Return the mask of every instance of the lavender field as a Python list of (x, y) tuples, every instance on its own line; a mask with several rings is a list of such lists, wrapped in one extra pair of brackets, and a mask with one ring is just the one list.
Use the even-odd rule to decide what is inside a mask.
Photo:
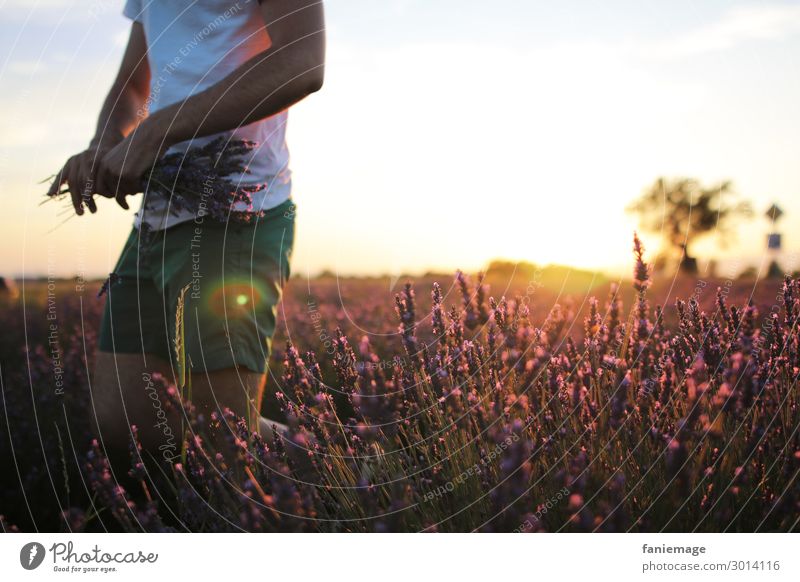
[(96, 286), (72, 282), (27, 282), (20, 297), (0, 298), (2, 378), (0, 522), (4, 531), (303, 531), (655, 532), (659, 531), (750, 532), (796, 531), (800, 522), (800, 413), (796, 383), (800, 367), (800, 280), (738, 281), (718, 279), (654, 280), (636, 242), (632, 281), (586, 281), (574, 289), (542, 280), (540, 275), (424, 277), (390, 291), (388, 279), (292, 279), (281, 310), (263, 413), (289, 425), (287, 436), (267, 441), (247, 430), (242, 420), (223, 413), (212, 420), (213, 429), (227, 435), (225, 452), (213, 450), (191, 405), (165, 377), (152, 376), (161, 403), (185, 410), (187, 429), (178, 455), (168, 464), (132, 440), (130, 461), (111, 465), (89, 432), (91, 406), (88, 382), (102, 302), (96, 298)]

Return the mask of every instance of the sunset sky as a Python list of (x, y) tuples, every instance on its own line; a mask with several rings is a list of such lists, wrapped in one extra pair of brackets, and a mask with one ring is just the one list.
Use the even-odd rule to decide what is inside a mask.
[[(800, 6), (797, 2), (628, 0), (551, 2), (526, 0), (327, 0), (328, 54), (325, 88), (291, 110), (288, 130), (299, 224), (294, 271), (315, 273), (325, 268), (347, 274), (421, 272), (428, 270), (477, 269), (497, 257), (617, 271), (628, 266), (635, 219), (624, 212), (625, 206), (659, 175), (696, 177), (708, 183), (728, 177), (740, 193), (753, 201), (758, 214), (724, 255), (752, 259), (762, 252), (767, 224), (760, 214), (774, 201), (787, 212), (781, 224), (787, 253), (800, 249), (800, 74)], [(131, 23), (121, 16), (122, 1), (5, 0), (0, 35), (0, 175), (4, 215), (0, 237), (1, 275), (102, 275), (113, 267), (133, 216), (104, 200), (97, 215), (79, 217), (50, 232), (59, 221), (55, 208), (37, 206), (46, 187), (36, 183), (57, 171), (67, 157), (85, 147), (92, 135), (97, 112), (118, 66)]]

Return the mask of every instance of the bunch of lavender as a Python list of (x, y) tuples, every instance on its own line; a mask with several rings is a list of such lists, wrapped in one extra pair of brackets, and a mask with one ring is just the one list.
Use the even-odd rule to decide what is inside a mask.
[[(251, 173), (242, 159), (258, 145), (254, 142), (245, 140), (230, 141), (223, 137), (219, 137), (204, 145), (192, 147), (185, 152), (170, 153), (162, 157), (144, 177), (143, 189), (155, 194), (169, 197), (171, 214), (178, 215), (187, 211), (199, 217), (207, 216), (216, 221), (225, 222), (231, 219), (247, 223), (255, 216), (261, 216), (264, 212), (253, 212), (253, 194), (264, 189), (267, 184), (241, 185), (231, 180), (231, 176)], [(149, 205), (145, 202), (145, 212)]]

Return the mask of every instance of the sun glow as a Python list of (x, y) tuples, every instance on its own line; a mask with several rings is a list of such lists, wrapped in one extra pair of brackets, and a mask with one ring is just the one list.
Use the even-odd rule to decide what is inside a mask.
[[(324, 90), (293, 107), (288, 128), (299, 222), (292, 271), (314, 273), (327, 268), (344, 274), (419, 273), (428, 270), (479, 269), (495, 257), (607, 269), (626, 263), (634, 220), (623, 208), (658, 176), (693, 176), (709, 183), (729, 178), (758, 209), (776, 201), (786, 210), (784, 246), (798, 248), (792, 233), (800, 230), (800, 175), (793, 171), (793, 154), (800, 146), (799, 87), (785, 74), (800, 35), (800, 10), (773, 8), (765, 19), (717, 9), (702, 14), (626, 9), (625, 18), (605, 23), (612, 29), (576, 29), (575, 17), (553, 4), (532, 3), (519, 14), (497, 14), (477, 32), (466, 22), (462, 31), (438, 5), (425, 5), (428, 33), (420, 30), (413, 10), (400, 11), (388, 20), (380, 3), (344, 2), (329, 4), (330, 38)], [(58, 59), (27, 66), (22, 59), (2, 75), (16, 89), (0, 96), (0, 155), (4, 190), (18, 193), (8, 198), (9, 212), (25, 216), (2, 231), (7, 248), (23, 247), (23, 253), (0, 256), (2, 273), (43, 273), (51, 268), (58, 275), (104, 276), (112, 269), (132, 219), (111, 204), (100, 204), (100, 215), (71, 220), (51, 233), (58, 209), (38, 208), (39, 180), (53, 173), (68, 155), (85, 146), (105, 91), (113, 79), (122, 47), (103, 35), (91, 35), (78, 53), (67, 55), (73, 75), (61, 77), (57, 95), (51, 90)], [(719, 254), (744, 255), (763, 248), (763, 230), (744, 227), (738, 242)], [(100, 15), (104, 28), (117, 38), (129, 24), (111, 10)], [(661, 17), (678, 18), (667, 28)], [(370, 23), (355, 31), (353, 21)], [(561, 23), (551, 31), (543, 22)]]

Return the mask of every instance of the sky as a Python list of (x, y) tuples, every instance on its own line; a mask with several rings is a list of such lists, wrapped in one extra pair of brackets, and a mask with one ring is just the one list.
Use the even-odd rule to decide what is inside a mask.
[[(690, 176), (709, 184), (728, 178), (756, 209), (756, 218), (738, 228), (737, 240), (725, 250), (708, 243), (697, 247), (701, 256), (750, 260), (762, 254), (768, 225), (760, 215), (774, 201), (787, 213), (780, 223), (787, 261), (800, 249), (800, 75), (800, 5), (796, 2), (747, 1), (537, 0), (326, 0), (328, 51), (325, 87), (290, 111), (288, 133), (298, 224), (293, 271), (313, 274), (325, 268), (343, 274), (389, 274), (479, 269), (495, 258), (564, 264), (609, 272), (629, 271), (634, 218), (623, 208), (659, 176)], [(57, 171), (69, 156), (87, 147), (99, 108), (118, 67), (130, 27), (118, 0), (0, 0), (0, 189), (4, 213), (0, 230), (0, 276), (100, 276), (111, 270), (132, 224), (132, 215), (103, 199), (99, 212), (64, 222), (50, 205), (39, 207), (46, 186), (38, 183)], [(651, 235), (644, 242), (653, 250), (659, 242)]]

